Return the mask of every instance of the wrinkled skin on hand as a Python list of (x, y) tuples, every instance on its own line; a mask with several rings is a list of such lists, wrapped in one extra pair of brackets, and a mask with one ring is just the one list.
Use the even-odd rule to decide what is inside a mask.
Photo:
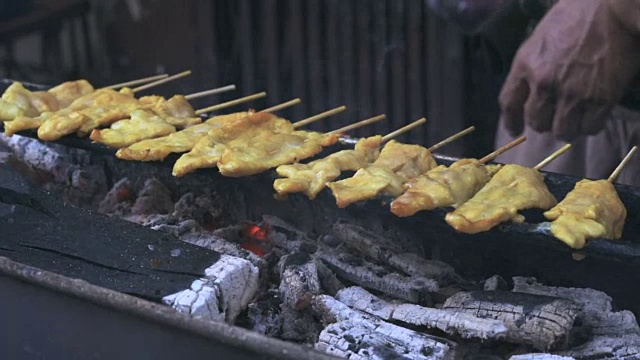
[(594, 134), (603, 129), (605, 119), (612, 107), (618, 103), (640, 68), (640, 19), (637, 15), (640, 1), (634, 0), (560, 0), (543, 18), (530, 37), (518, 51), (501, 92), (499, 100), (506, 127), (515, 136), (520, 134), (526, 124), (538, 132), (551, 132), (560, 139), (570, 141), (578, 135)]

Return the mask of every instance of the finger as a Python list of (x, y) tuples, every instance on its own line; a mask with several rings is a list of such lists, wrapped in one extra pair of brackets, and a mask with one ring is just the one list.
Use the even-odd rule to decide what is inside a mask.
[(531, 92), (529, 97), (524, 106), (524, 120), (527, 125), (538, 132), (542, 132), (551, 131), (556, 105), (556, 98), (552, 89), (551, 88), (535, 87)]
[(586, 107), (584, 106), (584, 102), (579, 102), (562, 98), (557, 104), (552, 126), (552, 131), (555, 136), (560, 139), (569, 142), (573, 141), (578, 135), (580, 133), (581, 123), (586, 111)]
[(524, 126), (524, 105), (529, 95), (529, 86), (526, 80), (520, 77), (516, 78), (516, 76), (510, 74), (501, 91), (499, 98), (499, 102), (501, 109), (501, 115), (504, 120), (505, 127), (510, 132), (512, 136), (516, 136), (522, 133)]

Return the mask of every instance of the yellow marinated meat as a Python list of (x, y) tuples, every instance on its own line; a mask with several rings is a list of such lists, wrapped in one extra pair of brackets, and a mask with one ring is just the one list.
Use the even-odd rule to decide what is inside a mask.
[(367, 138), (363, 138), (357, 142), (354, 149), (344, 150), (334, 153), (324, 158), (313, 161), (306, 164), (301, 163), (282, 165), (276, 168), (277, 173), (284, 178), (276, 179), (274, 183), (274, 188), (279, 195), (283, 195), (298, 192), (304, 192), (310, 199), (314, 199), (321, 190), (325, 188), (327, 183), (338, 178), (343, 171), (355, 171), (371, 163), (379, 156), (382, 138), (380, 135)]
[[(58, 112), (45, 112), (36, 117), (18, 116), (12, 120), (4, 122), (4, 135), (11, 136), (19, 132), (32, 129), (38, 129), (42, 124), (45, 120), (55, 115)], [(59, 112), (64, 110), (60, 110)]]
[(331, 182), (326, 185), (332, 190), (338, 207), (343, 208), (355, 202), (374, 198), (381, 195), (399, 196), (403, 191), (403, 184), (410, 179), (416, 177), (437, 166), (429, 150), (419, 145), (402, 144), (391, 139), (384, 147), (375, 161), (366, 167), (359, 169), (353, 177), (335, 182)]
[(283, 133), (263, 131), (254, 138), (235, 139), (228, 143), (217, 165), (221, 174), (230, 177), (237, 177), (254, 175), (285, 164), (289, 164), (312, 157), (320, 153), (326, 147), (335, 144), (339, 139), (339, 134), (324, 134), (316, 132), (298, 131), (291, 133)]
[(45, 112), (57, 111), (60, 107), (57, 100), (54, 95), (43, 91), (37, 92), (33, 92), (27, 89), (19, 82), (14, 82), (4, 92), (0, 100), (0, 120), (5, 121), (9, 121), (19, 116), (36, 117)]
[(114, 148), (122, 148), (146, 139), (150, 139), (168, 135), (176, 131), (175, 127), (169, 124), (161, 117), (148, 110), (136, 110), (131, 113), (130, 118), (118, 121), (113, 124), (107, 129), (94, 129), (91, 134), (90, 139)]
[(252, 112), (240, 112), (231, 114), (212, 117), (203, 123), (195, 125), (165, 136), (153, 139), (149, 139), (141, 141), (124, 148), (119, 149), (116, 154), (118, 158), (126, 160), (147, 161), (162, 161), (167, 156), (172, 153), (180, 153), (187, 152), (193, 149), (196, 144), (212, 130), (227, 125), (233, 124), (239, 120), (252, 114)]
[(556, 205), (557, 201), (549, 191), (544, 181), (544, 176), (537, 170), (517, 165), (509, 164), (502, 167), (491, 179), (488, 183), (469, 200), (446, 215), (445, 219), (448, 224), (458, 231), (471, 234), (486, 231), (503, 222), (509, 221), (522, 222), (525, 218), (517, 211), (533, 208), (547, 210)]
[(88, 121), (88, 117), (80, 112), (64, 109), (53, 113), (42, 122), (37, 131), (38, 135), (38, 138), (44, 141), (53, 141), (57, 140), (63, 136), (71, 133), (74, 131), (84, 123)]
[(65, 82), (50, 89), (47, 92), (53, 95), (57, 100), (59, 104), (59, 108), (62, 109), (68, 107), (72, 102), (81, 97), (94, 92), (95, 90), (93, 86), (89, 82), (85, 80), (79, 80), (75, 81), (71, 81)]
[[(268, 113), (256, 113), (232, 123), (232, 126), (225, 126), (211, 131), (204, 137), (198, 141), (191, 151), (181, 156), (174, 165), (173, 171), (173, 175), (180, 177), (198, 169), (216, 167), (227, 146), (232, 141), (243, 144), (241, 146), (253, 148), (260, 139), (267, 139), (272, 135), (276, 133), (291, 133), (295, 130), (290, 122)], [(267, 142), (276, 142), (272, 139)]]
[(475, 159), (463, 159), (454, 163), (449, 167), (441, 165), (411, 180), (404, 184), (405, 192), (391, 203), (391, 212), (398, 216), (403, 217), (411, 216), (422, 210), (430, 210), (442, 207), (456, 207), (467, 201), (481, 189), (500, 168), (499, 164), (486, 166), (480, 163)]
[(626, 209), (613, 185), (608, 180), (600, 180), (594, 181), (585, 179), (578, 182), (572, 191), (557, 205), (543, 214), (547, 219), (552, 220), (551, 231), (555, 237), (575, 249), (580, 249), (584, 247), (588, 238), (619, 239), (622, 235), (623, 229), (627, 214)]
[(194, 110), (184, 96), (180, 95), (176, 95), (168, 99), (156, 95), (141, 97), (139, 100), (140, 105), (145, 109), (151, 110), (156, 114), (164, 119), (168, 123), (179, 129), (198, 124), (202, 122), (201, 118), (196, 115)]

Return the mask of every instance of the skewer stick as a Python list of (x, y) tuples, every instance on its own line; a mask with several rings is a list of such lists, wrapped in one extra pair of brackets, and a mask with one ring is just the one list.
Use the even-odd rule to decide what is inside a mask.
[(342, 133), (355, 129), (386, 119), (386, 114), (382, 114), (377, 116), (373, 117), (354, 123), (343, 127), (329, 132), (326, 134)]
[(113, 89), (125, 87), (129, 86), (133, 86), (150, 82), (166, 78), (170, 75), (167, 74), (162, 74), (158, 75), (129, 81), (111, 85), (104, 87), (106, 89)]
[(267, 112), (271, 113), (277, 111), (299, 104), (302, 101), (298, 98), (291, 100), (271, 107), (260, 111), (261, 112)]
[(425, 123), (426, 123), (426, 118), (421, 118), (407, 125), (388, 134), (382, 137), (382, 142), (385, 142), (394, 138), (419, 126)]
[(191, 70), (187, 70), (187, 71), (182, 72), (165, 78), (148, 84), (137, 87), (131, 90), (135, 93), (153, 87), (181, 78), (187, 76), (191, 74)]
[(340, 106), (340, 107), (332, 109), (308, 118), (293, 123), (293, 128), (298, 128), (309, 124), (314, 122), (325, 118), (336, 114), (346, 110), (348, 108), (345, 106)]
[(476, 127), (472, 126), (459, 132), (443, 140), (436, 144), (435, 144), (428, 149), (431, 153), (432, 152), (443, 146), (448, 144), (474, 131)]
[(194, 93), (186, 95), (185, 98), (186, 100), (190, 100), (198, 98), (221, 93), (231, 91), (236, 89), (236, 87), (233, 83), (232, 85), (225, 86), (208, 90)]
[(566, 151), (571, 147), (571, 144), (567, 144), (557, 150), (542, 161), (537, 165), (533, 167), (533, 169), (538, 170), (540, 170), (558, 157)]
[(526, 136), (522, 136), (518, 138), (501, 147), (497, 149), (493, 152), (487, 155), (480, 159), (479, 160), (479, 164), (483, 164), (489, 161), (493, 160), (503, 153), (520, 144), (526, 141)]
[(637, 146), (633, 146), (633, 147), (609, 177), (608, 181), (613, 183), (623, 170), (626, 165), (630, 160), (632, 156), (636, 151), (637, 150)]
[(247, 96), (234, 100), (219, 104), (204, 108), (195, 111), (195, 114), (198, 115), (219, 110), (239, 104), (268, 96), (266, 92), (262, 92)]

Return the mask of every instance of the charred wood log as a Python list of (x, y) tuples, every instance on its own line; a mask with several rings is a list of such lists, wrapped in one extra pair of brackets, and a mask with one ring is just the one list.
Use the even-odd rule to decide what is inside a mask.
[(375, 317), (351, 309), (333, 298), (326, 295), (320, 295), (313, 298), (313, 310), (328, 326), (321, 332), (315, 347), (319, 350), (334, 355), (351, 359), (368, 359), (372, 358), (389, 359), (455, 359), (456, 344), (448, 340), (410, 330), (381, 320)]
[(245, 309), (254, 296), (258, 288), (258, 269), (246, 260), (226, 255), (222, 255), (216, 263), (205, 270), (205, 277), (194, 281), (190, 288), (165, 297), (162, 301), (181, 312), (188, 313), (194, 316), (216, 321), (226, 321), (232, 324), (241, 311)]
[(315, 262), (322, 288), (326, 294), (333, 296), (339, 291), (345, 287), (343, 283), (339, 280), (332, 270), (327, 267), (321, 260), (316, 260)]
[(527, 354), (515, 355), (510, 357), (509, 360), (574, 360), (574, 358), (573, 357), (569, 357), (557, 355), (540, 353), (530, 353), (532, 354)]
[(429, 293), (436, 292), (439, 288), (437, 283), (431, 279), (420, 277), (410, 277), (402, 275), (396, 272), (390, 272), (389, 269), (371, 263), (360, 257), (321, 245), (315, 255), (319, 258), (331, 269), (335, 272), (338, 277), (365, 288), (375, 290), (396, 298), (415, 303), (426, 303), (430, 302)]
[(596, 337), (584, 344), (568, 351), (558, 352), (558, 355), (569, 357), (580, 360), (595, 360), (614, 359), (623, 360), (640, 359), (640, 336), (636, 334), (630, 334), (619, 336), (602, 336)]
[(484, 319), (465, 313), (424, 307), (412, 304), (402, 304), (392, 303), (379, 298), (363, 289), (358, 287), (349, 287), (338, 292), (336, 299), (349, 307), (377, 316), (384, 320), (391, 321), (397, 321), (408, 324), (434, 329), (438, 329), (451, 335), (458, 335), (464, 338), (473, 338), (485, 340), (490, 339), (499, 339), (507, 332), (507, 328), (501, 321), (490, 319)]
[(580, 307), (571, 301), (564, 299), (545, 296), (505, 292), (459, 292), (446, 301), (442, 308), (454, 311), (465, 312), (481, 318), (489, 318), (502, 321), (509, 328), (504, 339), (511, 343), (532, 345), (536, 349), (545, 351), (551, 349), (565, 349), (568, 343), (569, 335)]
[(532, 278), (514, 277), (514, 292), (543, 295), (568, 299), (574, 302), (580, 306), (580, 310), (577, 317), (576, 325), (579, 337), (591, 338), (594, 336), (636, 334), (640, 334), (640, 329), (633, 313), (629, 311), (622, 311), (614, 312), (612, 309), (612, 299), (605, 293), (597, 290), (586, 288), (573, 288), (553, 287), (542, 285)]
[(282, 257), (279, 262), (280, 278), (280, 290), (283, 303), (290, 308), (298, 311), (303, 310), (309, 307), (312, 297), (321, 293), (321, 286), (315, 262), (308, 254), (302, 253), (294, 253)]
[(332, 235), (341, 240), (346, 246), (355, 250), (381, 263), (387, 264), (409, 275), (430, 278), (442, 283), (448, 283), (458, 278), (453, 267), (443, 262), (434, 260), (429, 260), (419, 256), (414, 252), (409, 252), (399, 246), (396, 242), (365, 230), (360, 227), (350, 224), (342, 222), (337, 222), (332, 229)]
[(237, 243), (229, 241), (216, 235), (216, 233), (211, 234), (205, 233), (191, 233), (180, 236), (180, 240), (194, 245), (212, 250), (227, 255), (244, 259), (249, 261), (260, 270), (260, 273), (266, 273), (268, 265), (266, 260), (247, 250), (241, 248)]

